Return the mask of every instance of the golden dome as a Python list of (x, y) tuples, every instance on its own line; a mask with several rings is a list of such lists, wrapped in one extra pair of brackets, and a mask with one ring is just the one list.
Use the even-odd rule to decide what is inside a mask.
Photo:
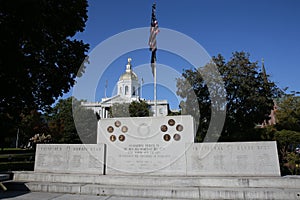
[(124, 80), (138, 80), (138, 78), (136, 74), (132, 71), (131, 64), (132, 59), (130, 58), (128, 58), (128, 64), (126, 66), (126, 72), (120, 76), (119, 81)]
[(119, 80), (121, 81), (122, 80), (138, 80), (138, 78), (136, 74), (132, 71), (128, 71), (130, 72), (126, 72), (120, 76)]

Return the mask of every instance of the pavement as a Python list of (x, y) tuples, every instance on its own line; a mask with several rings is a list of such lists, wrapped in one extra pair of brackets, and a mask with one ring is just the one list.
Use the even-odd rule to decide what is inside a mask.
[(106, 196), (86, 195), (70, 194), (55, 193), (37, 192), (16, 191), (0, 191), (0, 199), (17, 200), (163, 200), (159, 198), (148, 198), (130, 197), (126, 197)]

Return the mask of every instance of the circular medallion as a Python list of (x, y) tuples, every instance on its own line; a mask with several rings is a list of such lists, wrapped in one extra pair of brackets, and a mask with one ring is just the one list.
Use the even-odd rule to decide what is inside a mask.
[(169, 141), (171, 138), (169, 134), (165, 134), (163, 137), (165, 141)]
[(121, 122), (119, 121), (115, 121), (115, 125), (116, 127), (120, 127), (121, 126)]
[(127, 126), (123, 126), (121, 129), (122, 132), (125, 133), (128, 131), (128, 127)]
[(161, 129), (162, 132), (166, 132), (168, 129), (168, 128), (166, 125), (162, 125), (160, 129)]
[(108, 132), (111, 133), (115, 130), (114, 129), (112, 126), (109, 126), (107, 129)]
[(180, 132), (183, 130), (183, 126), (180, 124), (176, 126), (176, 130)]
[(168, 119), (168, 124), (171, 126), (175, 125), (175, 120), (174, 119), (170, 119), (169, 121)]
[(110, 137), (110, 141), (114, 142), (116, 140), (116, 136), (115, 135), (111, 135)]
[(124, 135), (120, 135), (119, 138), (119, 139), (122, 143), (125, 139), (125, 136)]
[(178, 134), (174, 134), (173, 138), (174, 138), (175, 141), (179, 141), (181, 138), (182, 137)]

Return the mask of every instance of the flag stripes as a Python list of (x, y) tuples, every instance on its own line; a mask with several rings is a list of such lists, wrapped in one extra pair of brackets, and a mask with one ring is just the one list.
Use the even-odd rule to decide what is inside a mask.
[(151, 25), (150, 30), (149, 45), (149, 50), (152, 52), (151, 57), (151, 63), (152, 73), (154, 77), (154, 72), (156, 65), (156, 53), (157, 47), (156, 36), (159, 31), (158, 26), (158, 21), (157, 21), (155, 12), (156, 10), (156, 5), (155, 2), (152, 6), (152, 10)]

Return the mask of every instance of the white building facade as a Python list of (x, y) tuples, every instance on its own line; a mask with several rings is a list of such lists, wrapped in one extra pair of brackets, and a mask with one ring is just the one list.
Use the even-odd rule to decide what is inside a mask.
[[(82, 106), (86, 107), (88, 109), (92, 109), (101, 118), (107, 118), (111, 117), (109, 113), (110, 108), (113, 104), (118, 103), (120, 104), (125, 103), (130, 103), (134, 101), (138, 101), (145, 100), (149, 104), (151, 113), (155, 116), (155, 101), (151, 100), (142, 99), (140, 95), (141, 95), (141, 85), (139, 81), (138, 76), (133, 72), (131, 62), (131, 58), (128, 58), (128, 63), (127, 63), (125, 72), (120, 77), (117, 83), (117, 95), (107, 98), (102, 98), (100, 102), (82, 102)], [(167, 100), (157, 100), (157, 116), (167, 116), (169, 112), (169, 105)]]

